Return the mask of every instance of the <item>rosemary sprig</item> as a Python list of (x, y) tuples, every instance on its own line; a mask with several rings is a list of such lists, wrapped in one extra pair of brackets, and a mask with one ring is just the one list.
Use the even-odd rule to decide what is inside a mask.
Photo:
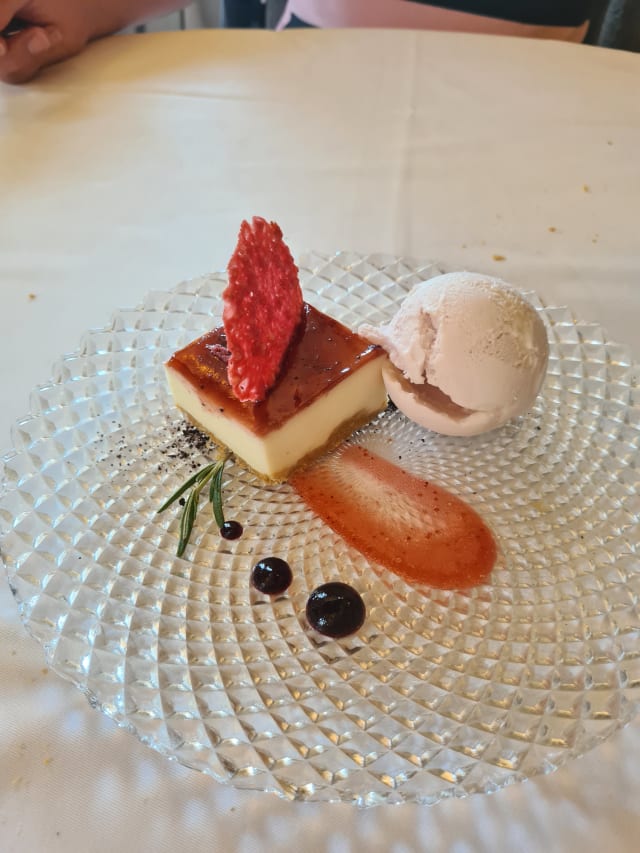
[(225, 524), (222, 502), (222, 483), (224, 467), (231, 454), (227, 451), (221, 459), (202, 468), (180, 486), (156, 512), (163, 512), (184, 494), (187, 490), (192, 489), (184, 503), (180, 519), (177, 553), (179, 557), (183, 555), (191, 535), (197, 514), (200, 494), (207, 484), (209, 484), (208, 500), (211, 504), (216, 523), (220, 528)]
[(212, 463), (197, 472), (180, 486), (157, 511), (159, 514), (165, 510), (177, 500), (192, 486), (197, 483), (199, 483), (204, 479), (208, 480), (211, 474), (212, 470), (218, 463)]

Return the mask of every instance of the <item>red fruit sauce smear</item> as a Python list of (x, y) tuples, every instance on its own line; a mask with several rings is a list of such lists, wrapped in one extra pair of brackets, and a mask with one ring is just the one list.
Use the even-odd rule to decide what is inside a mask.
[(477, 513), (463, 501), (442, 488), (416, 477), (361, 446), (343, 445), (337, 452), (324, 457), (312, 466), (294, 475), (290, 483), (305, 502), (325, 523), (369, 560), (376, 562), (410, 582), (443, 589), (463, 589), (485, 582), (493, 569), (497, 554), (496, 543), (490, 531)]

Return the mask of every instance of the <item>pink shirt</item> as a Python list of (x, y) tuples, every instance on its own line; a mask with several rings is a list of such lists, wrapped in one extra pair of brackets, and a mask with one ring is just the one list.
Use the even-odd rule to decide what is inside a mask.
[(405, 28), (475, 32), (491, 34), (544, 38), (581, 42), (588, 28), (588, 19), (578, 26), (554, 26), (523, 23), (466, 12), (456, 11), (406, 0), (289, 0), (277, 29), (284, 29), (289, 23), (292, 15), (315, 27), (329, 28), (342, 27), (372, 27)]

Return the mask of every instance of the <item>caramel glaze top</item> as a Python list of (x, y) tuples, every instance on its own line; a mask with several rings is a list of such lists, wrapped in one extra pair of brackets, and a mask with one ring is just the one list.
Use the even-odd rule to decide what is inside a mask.
[(263, 435), (280, 426), (306, 406), (328, 391), (364, 364), (383, 355), (383, 350), (337, 321), (304, 302), (301, 320), (285, 356), (276, 382), (263, 401), (255, 402), (240, 402), (234, 395), (228, 382), (225, 356), (226, 338), (223, 326), (214, 329), (175, 353), (167, 363), (169, 367), (177, 371), (192, 385), (197, 388), (202, 399), (210, 406), (241, 422), (258, 435)]

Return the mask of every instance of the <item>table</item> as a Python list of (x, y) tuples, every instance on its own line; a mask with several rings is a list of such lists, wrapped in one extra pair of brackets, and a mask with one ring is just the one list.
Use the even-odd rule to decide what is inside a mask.
[[(51, 70), (27, 88), (0, 87), (0, 265), (3, 404), (0, 423), (7, 449), (11, 424), (28, 410), (30, 389), (48, 379), (52, 362), (76, 346), (84, 330), (104, 324), (114, 309), (136, 305), (145, 293), (226, 265), (240, 220), (257, 213), (280, 222), (293, 252), (347, 249), (437, 259), (448, 266), (496, 273), (556, 304), (569, 304), (579, 318), (600, 322), (639, 359), (640, 128), (637, 106), (640, 55), (580, 46), (458, 34), (367, 31), (273, 33), (202, 31), (112, 38), (95, 44), (79, 58)], [(640, 819), (640, 722), (633, 722), (601, 746), (560, 770), (487, 796), (445, 801), (433, 807), (404, 806), (369, 809), (285, 802), (269, 795), (234, 790), (164, 759), (89, 706), (81, 693), (45, 668), (42, 651), (23, 629), (6, 583), (0, 585), (0, 848), (5, 851), (209, 850), (274, 851), (303, 847), (307, 850), (564, 851), (636, 850)]]

